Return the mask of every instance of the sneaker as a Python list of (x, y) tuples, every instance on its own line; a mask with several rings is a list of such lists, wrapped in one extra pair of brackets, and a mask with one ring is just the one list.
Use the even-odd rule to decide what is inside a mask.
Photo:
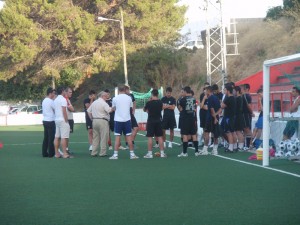
[(206, 150), (200, 150), (199, 153), (199, 155), (208, 155), (208, 151)]
[(130, 159), (138, 159), (139, 157), (134, 154), (131, 154), (130, 157)]
[(119, 148), (119, 150), (126, 150), (126, 147), (123, 147), (122, 144)]
[(118, 155), (114, 155), (109, 158), (109, 159), (113, 160), (117, 160), (118, 159)]
[(169, 142), (168, 148), (172, 148), (172, 142)]
[(62, 155), (63, 155), (63, 153), (59, 148), (58, 150), (59, 154)]
[(195, 156), (197, 157), (200, 156), (200, 152), (195, 152)]
[(156, 144), (155, 143), (154, 148), (159, 148), (159, 146), (160, 145)]
[(177, 156), (180, 157), (188, 157), (188, 154), (187, 153), (183, 153), (182, 151), (182, 153)]
[(237, 151), (240, 152), (244, 152), (243, 148), (237, 148)]
[(244, 151), (248, 151), (249, 149), (250, 148), (245, 146), (243, 149)]
[(160, 156), (162, 158), (167, 158), (167, 157), (166, 153), (161, 153)]
[(90, 145), (89, 150), (90, 151), (92, 151), (92, 145)]
[(110, 145), (108, 149), (110, 150), (113, 150), (113, 147), (111, 146)]
[(148, 152), (144, 157), (144, 158), (151, 159), (153, 158), (153, 154)]
[(212, 150), (211, 153), (211, 155), (218, 155), (218, 150)]

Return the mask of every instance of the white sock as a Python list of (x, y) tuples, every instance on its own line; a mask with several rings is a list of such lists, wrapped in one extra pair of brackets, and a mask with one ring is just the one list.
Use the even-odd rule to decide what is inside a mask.
[(238, 143), (238, 148), (242, 149), (244, 147), (244, 143)]
[(118, 155), (118, 151), (114, 151), (114, 155)]
[(152, 151), (150, 150), (148, 150), (148, 154), (151, 155), (152, 155)]
[(163, 154), (164, 154), (164, 150), (161, 150), (160, 153)]
[(132, 150), (130, 150), (130, 154), (133, 155), (134, 155), (134, 151)]
[(233, 145), (235, 144), (229, 144), (229, 148), (227, 148), (231, 151), (233, 151)]
[(236, 149), (237, 149), (237, 143), (232, 144), (234, 145), (233, 148)]

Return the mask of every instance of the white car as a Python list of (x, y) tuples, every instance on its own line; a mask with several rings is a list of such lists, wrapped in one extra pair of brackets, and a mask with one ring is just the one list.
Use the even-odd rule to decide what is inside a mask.
[(178, 49), (180, 49), (184, 48), (193, 50), (195, 48), (200, 49), (204, 49), (204, 46), (201, 40), (192, 40), (188, 41), (178, 47)]
[(17, 112), (14, 113), (18, 114), (39, 114), (39, 110), (40, 111), (42, 107), (38, 105), (28, 105), (26, 106), (25, 106), (17, 111)]

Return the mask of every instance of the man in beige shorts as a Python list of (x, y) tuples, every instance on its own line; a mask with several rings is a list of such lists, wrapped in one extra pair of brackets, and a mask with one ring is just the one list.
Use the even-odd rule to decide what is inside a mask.
[[(69, 137), (70, 131), (70, 127), (68, 122), (67, 111), (67, 101), (63, 96), (66, 88), (60, 87), (57, 90), (58, 97), (54, 100), (55, 118), (55, 120), (56, 130), (54, 142), (55, 150), (55, 157), (58, 158), (62, 158), (60, 157), (67, 158), (71, 158), (71, 157), (67, 152), (67, 145)], [(58, 150), (60, 145), (63, 151), (63, 155), (60, 154)]]
[(98, 99), (93, 102), (87, 110), (87, 112), (89, 116), (92, 121), (93, 133), (93, 140), (91, 156), (96, 157), (98, 153), (97, 150), (100, 143), (100, 152), (98, 156), (103, 157), (107, 156), (106, 150), (109, 137), (109, 123), (110, 117), (109, 113), (113, 110), (109, 106), (106, 101), (109, 97), (107, 92), (101, 91), (98, 95)]

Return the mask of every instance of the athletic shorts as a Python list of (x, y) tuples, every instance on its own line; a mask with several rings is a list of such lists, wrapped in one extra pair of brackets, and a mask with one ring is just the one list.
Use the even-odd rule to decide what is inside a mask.
[(147, 122), (146, 128), (147, 126), (147, 132), (146, 136), (149, 137), (161, 137), (163, 134), (162, 127), (162, 123), (159, 121), (155, 122)]
[(182, 122), (182, 118), (179, 114), (178, 128), (181, 129)]
[(290, 120), (292, 121), (288, 121), (284, 130), (283, 133), (286, 137), (291, 138), (295, 133), (298, 129), (298, 124), (299, 124), (298, 120)]
[(245, 126), (245, 128), (247, 128), (251, 129), (252, 125), (252, 116), (248, 113), (244, 113), (246, 114), (243, 114)]
[(56, 129), (55, 137), (58, 138), (69, 138), (70, 132), (70, 127), (69, 123), (68, 123), (64, 121), (55, 121)]
[(109, 123), (109, 127), (110, 131), (114, 132), (114, 120), (110, 120)]
[(229, 132), (231, 133), (235, 131), (235, 127), (234, 126), (235, 122), (234, 118), (224, 117), (223, 118), (221, 123), (221, 127), (224, 133), (228, 133)]
[(86, 117), (86, 125), (87, 131), (89, 129), (93, 129), (92, 122), (92, 120), (88, 117)]
[(175, 116), (173, 117), (163, 117), (162, 122), (162, 129), (166, 130), (170, 129), (172, 130), (177, 127), (176, 120), (175, 121)]
[(74, 129), (74, 120), (72, 119), (70, 120), (68, 120), (68, 122), (70, 126), (70, 133), (73, 133)]
[(181, 123), (181, 135), (196, 135), (197, 133), (197, 124), (195, 120), (196, 119), (192, 117), (190, 118), (182, 118)]
[(259, 129), (263, 129), (263, 117), (261, 117), (263, 116), (259, 117), (255, 125), (255, 128)]
[(237, 116), (236, 114), (235, 123), (235, 131), (243, 131), (245, 127), (245, 122), (243, 114), (238, 114)]
[(218, 138), (218, 137), (222, 136), (221, 128), (219, 124), (219, 123), (214, 124), (213, 121), (206, 121), (205, 123), (204, 132), (211, 133), (212, 133), (214, 138)]
[(139, 126), (138, 125), (138, 124), (136, 119), (134, 115), (132, 113), (131, 116), (131, 125), (132, 129)]
[(130, 120), (125, 122), (121, 122), (115, 121), (114, 124), (114, 134), (117, 136), (119, 136), (123, 134), (127, 136), (131, 135), (132, 131), (131, 125), (131, 121)]

